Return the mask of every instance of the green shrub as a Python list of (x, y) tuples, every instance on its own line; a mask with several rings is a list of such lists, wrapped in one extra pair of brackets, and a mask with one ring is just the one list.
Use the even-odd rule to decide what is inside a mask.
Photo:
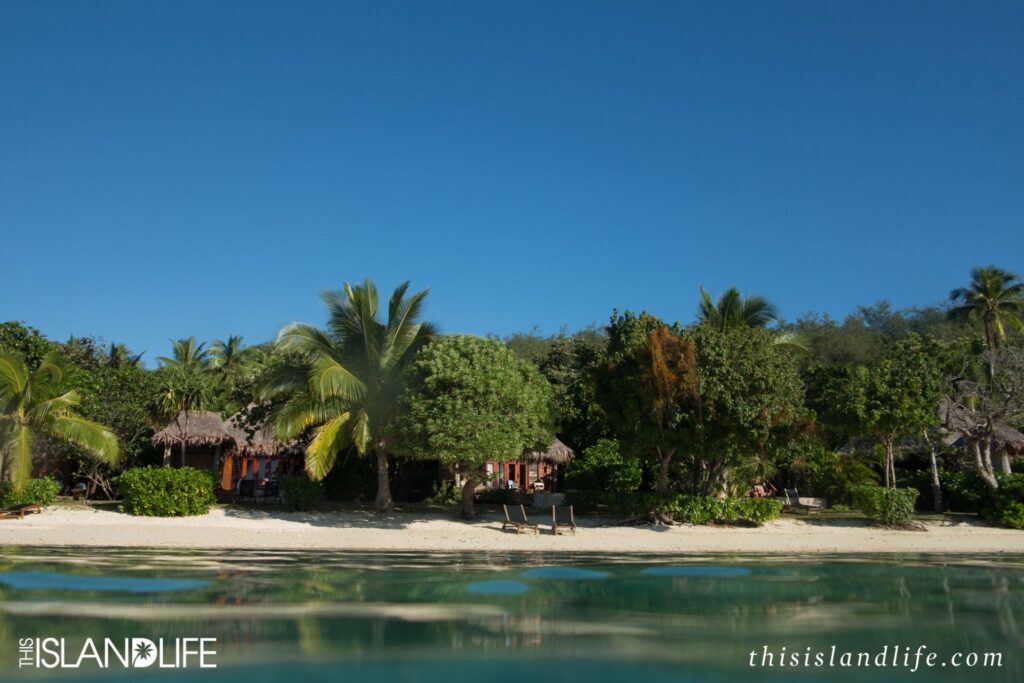
[(640, 486), (643, 474), (640, 464), (634, 459), (625, 458), (621, 455), (618, 442), (607, 439), (600, 439), (595, 444), (584, 450), (581, 456), (572, 463), (566, 477), (568, 488), (591, 491), (622, 492), (635, 492)]
[(436, 505), (450, 505), (459, 504), (462, 499), (461, 489), (455, 485), (454, 481), (434, 482), (432, 493), (423, 500), (424, 503)]
[(584, 514), (603, 511), (627, 517), (641, 517), (652, 514), (669, 517), (676, 521), (699, 525), (715, 523), (752, 523), (760, 525), (778, 518), (783, 506), (778, 500), (764, 498), (717, 498), (648, 492), (625, 494), (612, 494), (605, 492), (581, 491), (571, 491), (567, 493), (567, 501)]
[(977, 472), (972, 470), (965, 471), (949, 470), (940, 473), (940, 481), (942, 490), (944, 505), (948, 510), (960, 512), (978, 513), (983, 511), (988, 496), (987, 489)]
[(999, 488), (996, 493), (994, 500), (990, 500), (987, 509), (983, 510), (984, 516), (991, 521), (1001, 525), (1017, 529), (1024, 529), (1024, 474), (1018, 473), (1011, 474), (998, 474)]
[(1024, 529), (1024, 503), (1014, 502), (1010, 502), (1002, 506), (994, 520), (1003, 526), (1016, 529)]
[(905, 527), (911, 523), (919, 490), (910, 488), (894, 489), (886, 487), (866, 485), (856, 487), (852, 490), (854, 505), (871, 519), (885, 526), (892, 527)]
[(30, 479), (20, 492), (15, 492), (12, 482), (0, 482), (0, 507), (27, 504), (36, 504), (44, 506), (52, 504), (56, 499), (59, 492), (59, 484), (51, 478), (43, 478), (41, 479)]
[(316, 509), (319, 505), (324, 495), (324, 488), (321, 482), (314, 482), (304, 475), (285, 476), (282, 481), (283, 502), (289, 510), (306, 512)]
[(142, 467), (129, 469), (114, 479), (114, 485), (122, 497), (121, 510), (135, 515), (150, 516), (185, 516), (206, 514), (215, 501), (214, 478), (211, 472), (188, 467), (177, 468), (161, 467)]

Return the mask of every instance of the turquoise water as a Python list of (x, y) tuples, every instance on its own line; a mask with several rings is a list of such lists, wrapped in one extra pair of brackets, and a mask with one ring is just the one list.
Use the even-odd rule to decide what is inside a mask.
[[(495, 553), (453, 554), (227, 551), (190, 551), (0, 548), (0, 680), (289, 682), (322, 681), (414, 681), (423, 683), (465, 681), (571, 681), (575, 683), (639, 681), (1022, 681), (1024, 673), (1024, 556), (809, 557), (751, 556), (622, 556)], [(78, 653), (86, 639), (162, 638), (169, 642), (176, 638), (216, 638), (215, 669), (98, 668), (87, 660), (82, 668), (44, 670), (18, 666), (22, 638), (64, 638), (68, 650)], [(919, 649), (936, 653), (936, 666), (911, 673), (908, 668), (778, 667), (781, 652), (829, 656), (831, 649), (877, 658), (883, 647)], [(953, 667), (947, 661), (953, 653), (1002, 653), (1002, 667)], [(762, 666), (765, 645), (776, 665)]]

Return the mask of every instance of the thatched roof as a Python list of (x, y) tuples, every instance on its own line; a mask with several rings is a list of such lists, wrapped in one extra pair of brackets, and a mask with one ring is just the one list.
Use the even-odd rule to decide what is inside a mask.
[(187, 447), (202, 447), (229, 446), (234, 444), (234, 437), (228, 430), (221, 417), (218, 413), (206, 411), (186, 411), (181, 411), (169, 424), (154, 435), (152, 441), (157, 446), (180, 445), (184, 439)]
[(272, 425), (265, 423), (251, 436), (245, 430), (238, 426), (241, 422), (240, 415), (236, 414), (227, 420), (226, 426), (233, 437), (239, 453), (246, 456), (255, 457), (294, 455), (302, 452), (301, 444), (294, 441), (286, 443), (276, 439)]
[(531, 462), (548, 462), (554, 464), (568, 464), (575, 456), (573, 450), (556, 438), (546, 452), (530, 452), (525, 459)]
[[(940, 403), (939, 414), (940, 418), (949, 432), (943, 442), (950, 446), (963, 447), (965, 443), (961, 432), (970, 428), (973, 423), (971, 416), (965, 409), (946, 398)], [(1012, 454), (1024, 454), (1024, 434), (1006, 423), (996, 423), (993, 430), (993, 445), (1000, 449), (1004, 448)]]
[[(219, 446), (226, 450), (234, 449), (236, 453), (250, 457), (263, 457), (292, 455), (301, 452), (301, 446), (295, 442), (283, 443), (276, 439), (270, 424), (265, 424), (251, 437), (239, 426), (240, 420), (238, 414), (225, 421), (218, 413), (204, 411), (188, 411), (186, 447), (198, 448)], [(157, 446), (180, 445), (186, 432), (186, 414), (183, 410), (166, 427), (155, 434), (152, 442)]]

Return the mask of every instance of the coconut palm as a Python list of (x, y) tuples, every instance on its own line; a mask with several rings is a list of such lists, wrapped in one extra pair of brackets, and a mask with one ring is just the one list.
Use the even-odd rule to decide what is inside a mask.
[(61, 391), (66, 372), (62, 359), (55, 350), (46, 354), (37, 368), (30, 373), (21, 358), (0, 349), (0, 478), (9, 478), (20, 491), (31, 475), (33, 445), (42, 437), (48, 437), (76, 446), (88, 454), (110, 464), (115, 464), (121, 455), (117, 436), (106, 427), (81, 417), (74, 410), (82, 401), (77, 391)]
[(972, 321), (982, 320), (986, 341), (990, 352), (995, 353), (1005, 339), (1007, 325), (1024, 330), (1024, 285), (1017, 274), (992, 266), (973, 268), (971, 275), (972, 281), (968, 287), (955, 289), (950, 292), (950, 300), (954, 305), (948, 312), (949, 318)]
[(194, 337), (172, 340), (172, 357), (161, 356), (156, 359), (161, 365), (162, 379), (161, 386), (163, 407), (174, 419), (183, 422), (178, 425), (182, 435), (180, 454), (180, 465), (185, 466), (186, 444), (189, 434), (190, 411), (203, 409), (210, 397), (210, 351), (206, 349), (205, 342), (197, 343)]
[(243, 366), (245, 359), (245, 351), (242, 347), (242, 336), (231, 335), (225, 340), (215, 340), (211, 346), (208, 354), (210, 367), (229, 373), (239, 369)]
[(210, 360), (210, 351), (206, 349), (205, 342), (197, 344), (195, 337), (172, 340), (172, 357), (160, 356), (155, 359), (163, 366), (168, 367), (181, 368), (193, 371), (202, 371), (208, 367)]
[(112, 368), (133, 367), (140, 367), (143, 353), (133, 355), (125, 344), (117, 344), (112, 342), (107, 357), (107, 365)]
[(378, 292), (372, 281), (354, 286), (345, 283), (343, 291), (329, 291), (321, 294), (330, 314), (326, 330), (298, 323), (287, 326), (279, 333), (278, 344), (283, 352), (297, 355), (302, 361), (297, 365), (286, 365), (271, 374), (264, 384), (264, 397), (287, 397), (275, 414), (275, 425), (281, 439), (294, 439), (314, 427), (306, 451), (306, 469), (311, 478), (318, 480), (326, 476), (342, 450), (352, 445), (362, 455), (373, 455), (377, 460), (378, 483), (375, 510), (384, 513), (392, 508), (388, 465), (390, 438), (388, 431), (403, 387), (404, 370), (419, 348), (434, 335), (434, 326), (419, 321), (426, 289), (407, 297), (408, 281), (394, 290), (389, 302), (386, 322), (378, 319)]
[[(766, 328), (769, 324), (781, 321), (776, 306), (764, 297), (756, 295), (742, 296), (734, 286), (724, 291), (715, 302), (709, 293), (701, 286), (698, 318), (702, 323), (710, 325), (721, 331), (734, 326), (745, 326), (755, 328)], [(782, 330), (777, 333), (774, 342), (775, 346), (807, 350), (806, 342), (798, 333), (788, 330)]]
[(742, 297), (736, 287), (731, 287), (721, 294), (716, 303), (705, 289), (701, 287), (698, 315), (701, 322), (710, 324), (720, 330), (736, 325), (745, 325), (751, 327), (764, 327), (779, 320), (778, 309), (767, 299), (757, 295)]

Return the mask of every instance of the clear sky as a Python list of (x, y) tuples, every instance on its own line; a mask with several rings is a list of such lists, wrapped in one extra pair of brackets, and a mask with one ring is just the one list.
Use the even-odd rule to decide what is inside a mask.
[(715, 293), (730, 285), (771, 297), (789, 319), (812, 310), (839, 317), (884, 297), (898, 306), (938, 303), (979, 264), (1024, 271), (1024, 2), (642, 2), (478, 2), (99, 2), (0, 1), (0, 230), (3, 268), (0, 320), (21, 319), (59, 340), (72, 333), (101, 335), (153, 356), (168, 351), (168, 337), (244, 335), (248, 342), (264, 341), (290, 320), (324, 321), (317, 292), (370, 276), (386, 291), (405, 278), (430, 289), (428, 313), (446, 331), (504, 334), (537, 326), (547, 332), (605, 322), (613, 307), (649, 310), (669, 320), (692, 320), (700, 284)]

